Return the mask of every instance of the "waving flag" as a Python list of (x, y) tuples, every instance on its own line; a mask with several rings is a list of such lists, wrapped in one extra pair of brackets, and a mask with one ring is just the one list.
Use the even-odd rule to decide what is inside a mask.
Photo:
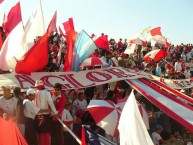
[(104, 50), (110, 51), (110, 49), (107, 35), (103, 35), (99, 37), (95, 40), (96, 47), (97, 46), (99, 48), (106, 49)]
[(67, 52), (65, 57), (64, 70), (62, 71), (66, 72), (71, 71), (72, 60), (73, 56), (74, 46), (76, 39), (77, 33), (74, 29), (73, 19), (71, 18), (70, 17), (68, 21), (63, 23), (63, 25), (67, 35), (66, 42), (67, 40)]
[(36, 11), (34, 13), (29, 19), (27, 23), (24, 28), (23, 42), (23, 44), (25, 48), (25, 49), (29, 50), (34, 44), (34, 39), (35, 39), (40, 36), (43, 36), (45, 33), (44, 20), (42, 8), (41, 4), (41, 0), (37, 6)]
[(94, 52), (97, 47), (92, 39), (83, 29), (78, 35), (76, 39), (74, 50), (73, 58), (72, 63), (72, 70), (77, 71), (79, 71), (80, 67), (80, 64)]
[(21, 12), (20, 6), (20, 2), (19, 2), (13, 7), (12, 7), (7, 16), (7, 20), (5, 24), (5, 31), (7, 35), (14, 29), (16, 25), (20, 23), (22, 21)]
[(153, 143), (146, 128), (139, 111), (138, 106), (136, 102), (135, 97), (133, 91), (132, 91), (124, 107), (120, 117), (118, 129), (119, 129), (120, 137), (120, 145), (153, 145)]
[(166, 40), (162, 35), (161, 31), (161, 27), (157, 27), (155, 28), (150, 30), (149, 34), (147, 38), (148, 41), (153, 40), (163, 45), (166, 45)]
[(71, 31), (74, 31), (75, 30), (74, 27), (73, 19), (71, 18), (69, 18), (69, 20), (63, 23), (64, 28), (67, 34), (68, 33)]
[(48, 35), (47, 33), (42, 36), (24, 56), (23, 59), (18, 61), (15, 69), (16, 73), (31, 74), (29, 73), (37, 71), (39, 70), (46, 66), (48, 62)]
[(47, 34), (50, 34), (52, 32), (58, 32), (57, 29), (56, 25), (57, 17), (57, 11), (55, 11), (54, 15), (51, 21), (50, 22), (47, 30)]
[(151, 28), (150, 26), (146, 28), (141, 31), (141, 35), (145, 38), (146, 35), (150, 32)]
[(8, 15), (8, 19), (6, 23), (6, 29), (9, 34), (3, 44), (2, 48), (0, 52), (0, 69), (7, 71), (7, 70), (14, 69), (17, 62), (25, 53), (27, 51), (23, 48), (22, 44), (22, 40), (23, 34), (24, 33), (23, 28), (21, 14), (20, 3), (18, 2), (10, 11)]

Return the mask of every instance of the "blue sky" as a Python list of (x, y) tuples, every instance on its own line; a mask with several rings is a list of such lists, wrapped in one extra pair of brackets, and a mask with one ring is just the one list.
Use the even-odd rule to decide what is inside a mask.
[[(145, 28), (149, 26), (154, 27), (161, 26), (162, 34), (170, 39), (173, 44), (188, 43), (193, 43), (193, 10), (192, 8), (193, 4), (193, 0), (41, 0), (44, 14), (45, 21), (45, 25), (47, 26), (54, 13), (56, 9), (58, 12), (58, 25), (62, 25), (62, 22), (66, 21), (69, 17), (73, 17), (75, 26), (75, 29), (79, 32), (83, 29), (89, 34), (95, 33), (96, 35), (100, 35), (102, 32), (106, 34), (111, 38), (115, 38), (117, 40), (121, 38), (125, 39), (139, 32)], [(23, 23), (25, 24), (30, 15), (34, 12), (36, 7), (39, 0), (21, 0), (22, 15), (23, 19)], [(3, 18), (3, 13), (8, 11), (19, 0), (5, 0), (0, 6), (0, 22)]]

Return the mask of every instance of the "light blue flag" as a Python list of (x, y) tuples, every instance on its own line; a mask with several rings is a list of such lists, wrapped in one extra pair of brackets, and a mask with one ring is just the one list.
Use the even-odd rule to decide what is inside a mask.
[(94, 52), (97, 47), (96, 45), (90, 36), (83, 30), (77, 35), (77, 37), (76, 38), (74, 50), (72, 63), (71, 70), (75, 71), (79, 71), (80, 69), (80, 64)]

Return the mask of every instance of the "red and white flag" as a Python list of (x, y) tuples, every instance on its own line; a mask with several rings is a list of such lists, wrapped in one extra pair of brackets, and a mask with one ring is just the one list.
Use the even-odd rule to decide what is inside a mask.
[(22, 43), (22, 39), (24, 31), (23, 30), (22, 19), (21, 15), (20, 2), (19, 2), (13, 7), (12, 7), (8, 15), (6, 24), (6, 30), (7, 34), (9, 34), (3, 44), (2, 48), (0, 52), (0, 69), (4, 70), (8, 71), (6, 70), (14, 69), (17, 62), (25, 53), (26, 52), (23, 48)]
[(20, 2), (19, 2), (13, 7), (12, 7), (7, 16), (7, 20), (5, 24), (5, 31), (7, 35), (15, 28), (15, 25), (16, 27), (18, 23), (19, 24), (22, 20), (20, 5)]
[(149, 34), (147, 38), (147, 41), (154, 40), (154, 41), (159, 43), (163, 45), (166, 45), (166, 41), (167, 42), (165, 38), (165, 36), (164, 38), (161, 32), (161, 27), (157, 27), (155, 28), (150, 30)]
[(29, 73), (37, 71), (43, 68), (47, 65), (48, 61), (48, 36), (47, 34), (43, 34), (45, 35), (41, 37), (24, 56), (23, 59), (18, 61), (15, 69), (16, 73), (31, 74)]

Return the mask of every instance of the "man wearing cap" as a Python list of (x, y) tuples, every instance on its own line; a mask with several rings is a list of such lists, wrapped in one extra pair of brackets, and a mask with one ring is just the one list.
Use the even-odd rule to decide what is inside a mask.
[(17, 105), (17, 101), (19, 101), (14, 97), (12, 96), (11, 91), (11, 87), (9, 86), (4, 86), (2, 87), (3, 91), (3, 96), (0, 97), (0, 106), (1, 114), (2, 114), (4, 119), (5, 119), (9, 116), (11, 117), (15, 117), (15, 113)]
[[(56, 83), (54, 86), (54, 91), (52, 92), (51, 93), (53, 101), (57, 111), (58, 111), (58, 117), (61, 118), (63, 110), (65, 106), (66, 102), (66, 98), (65, 94), (62, 93), (62, 85), (60, 83)], [(51, 145), (62, 145), (63, 139), (62, 126), (60, 122), (56, 119), (55, 120), (54, 116), (51, 122)]]
[(25, 137), (28, 144), (29, 145), (38, 145), (38, 141), (36, 129), (35, 122), (34, 120), (37, 114), (40, 113), (48, 113), (51, 111), (48, 109), (41, 109), (36, 106), (32, 103), (32, 99), (33, 100), (35, 99), (35, 95), (36, 91), (33, 89), (29, 89), (29, 91), (28, 89), (26, 93), (28, 98), (23, 101), (24, 105), (24, 114), (26, 118), (25, 123)]
[[(48, 109), (50, 108), (53, 115), (57, 118), (58, 114), (54, 105), (50, 92), (49, 92), (46, 90), (45, 89), (44, 84), (42, 80), (37, 80), (35, 84), (36, 90), (37, 90), (36, 92), (35, 103), (38, 108), (43, 109)], [(36, 126), (38, 131), (39, 139), (39, 144), (42, 145), (50, 145), (50, 123), (51, 119), (49, 113), (38, 113), (35, 119), (36, 121)]]

